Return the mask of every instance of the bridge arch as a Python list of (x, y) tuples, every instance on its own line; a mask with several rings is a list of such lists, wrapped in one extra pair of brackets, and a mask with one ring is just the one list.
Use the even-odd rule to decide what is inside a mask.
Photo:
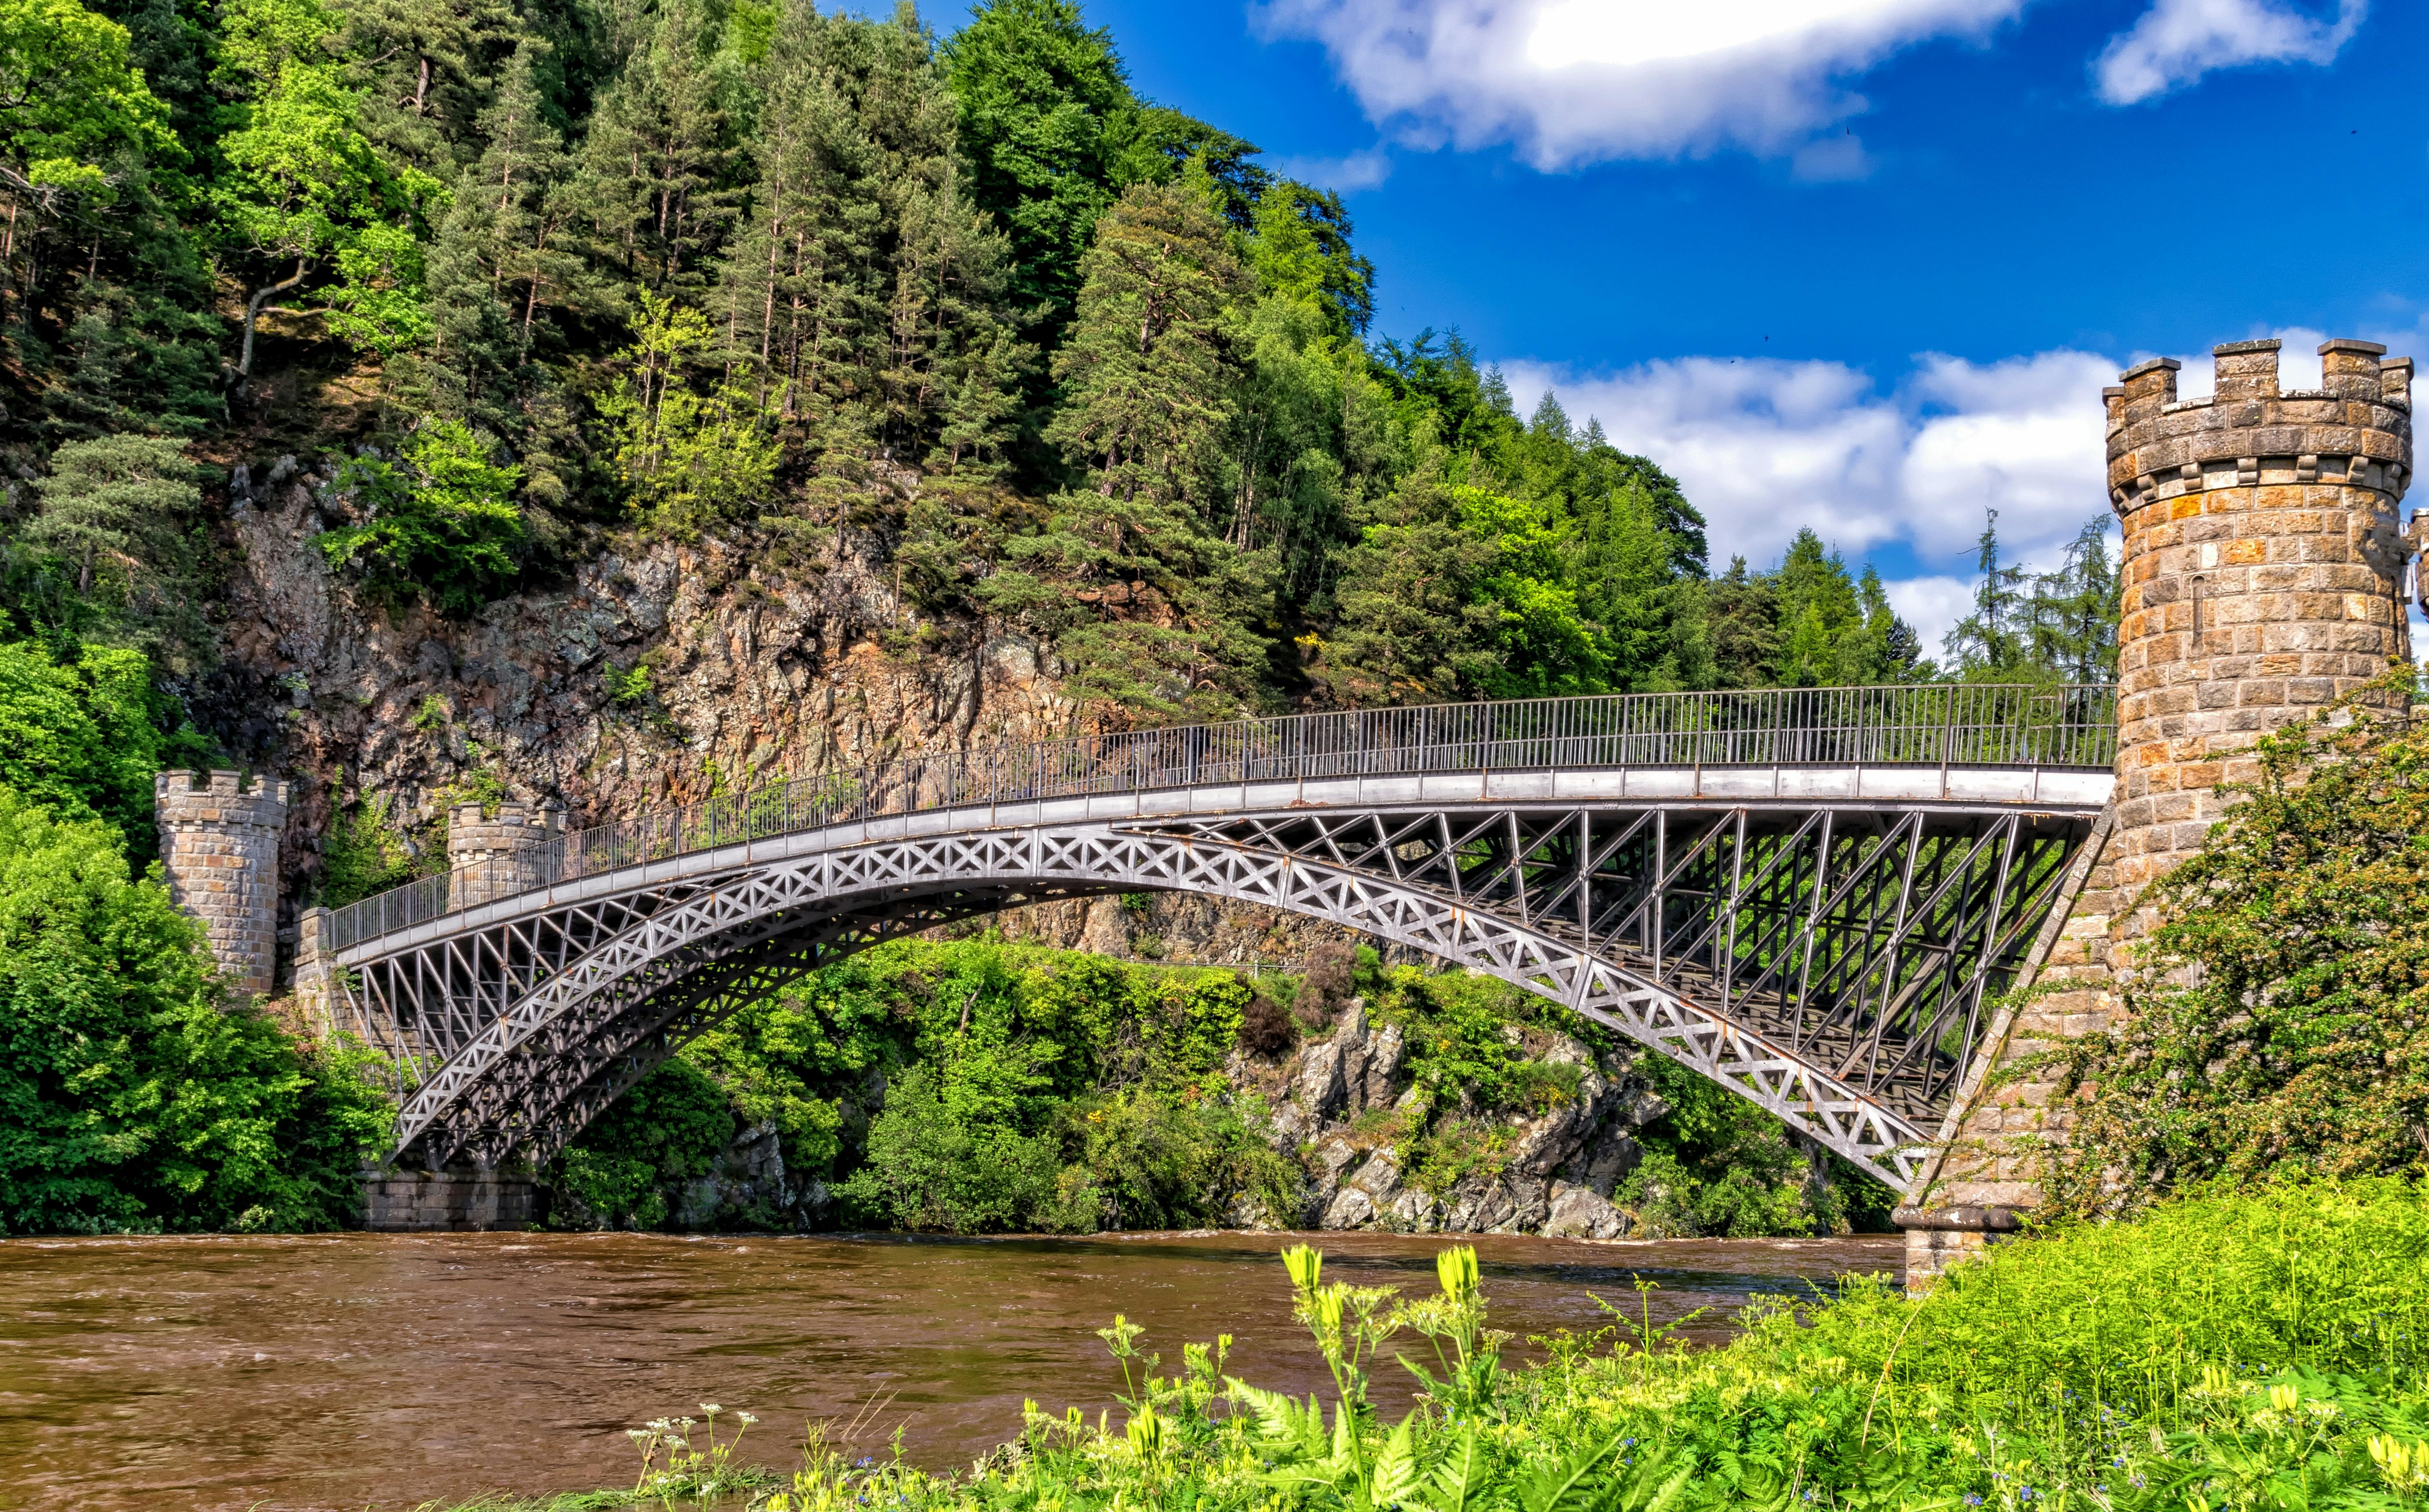
[[(1117, 892), (1184, 891), (1321, 918), (1497, 978), (1627, 1035), (1766, 1109), (1894, 1188), (1909, 1181), (1981, 1035), (1985, 1004), (2031, 950), (2107, 791), (2107, 773), (2030, 719), (1991, 742), (1958, 728), (1944, 692), (1937, 754), (2008, 759), (1924, 763), (1859, 731), (1762, 732), (1771, 761), (1644, 763), (1610, 757), (1678, 754), (1677, 742), (1612, 744), (1575, 716), (1578, 699), (1555, 705), (1569, 727), (1528, 741), (1469, 739), (1453, 750), (1397, 743), (1383, 761), (1304, 749), (1288, 761), (1248, 760), (1232, 727), (1151, 732), (1160, 761), (1099, 743), (1054, 781), (1006, 782), (999, 752), (918, 781), (823, 787), (807, 811), (754, 794), (702, 826), (567, 837), (500, 887), (496, 871), (462, 872), (338, 916), (320, 962), (337, 1016), (420, 1073), (403, 1094), (396, 1154), (423, 1165), (548, 1159), (640, 1075), (744, 1003), (876, 941), (1022, 904)], [(1449, 712), (1489, 723), (1501, 705)]]

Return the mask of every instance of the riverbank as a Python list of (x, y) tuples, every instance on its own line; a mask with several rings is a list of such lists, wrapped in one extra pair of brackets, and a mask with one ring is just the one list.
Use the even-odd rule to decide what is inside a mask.
[[(2420, 1507), (2429, 1495), (2429, 1185), (2386, 1180), (2218, 1195), (2167, 1205), (2140, 1220), (2016, 1241), (1910, 1300), (1881, 1279), (1852, 1279), (1832, 1301), (1759, 1304), (1732, 1342), (1690, 1352), (1631, 1297), (1599, 1327), (1542, 1335), (1546, 1358), (1518, 1369), (1497, 1356), (1476, 1272), (1446, 1261), (1437, 1284), (1388, 1298), (1302, 1265), (1269, 1272), (1323, 1350), (1331, 1385), (1317, 1404), (1228, 1381), (1220, 1339), (1110, 1336), (1131, 1380), (1103, 1415), (1028, 1409), (1010, 1441), (963, 1472), (942, 1475), (813, 1438), (801, 1467), (749, 1498), (767, 1512), (884, 1505), (901, 1508), (1179, 1506), (1389, 1505), (1440, 1512), (1500, 1505), (1539, 1512), (1738, 1506), (2098, 1508)], [(1397, 1355), (1434, 1378), (1408, 1416), (1357, 1409)], [(689, 1491), (681, 1470), (657, 1490)]]

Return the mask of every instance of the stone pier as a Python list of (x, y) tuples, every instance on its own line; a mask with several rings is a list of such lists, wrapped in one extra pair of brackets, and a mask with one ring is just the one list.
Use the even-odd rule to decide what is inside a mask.
[(2247, 781), (2257, 768), (2250, 750), (2261, 735), (2356, 692), (2410, 654), (2404, 595), (2413, 543), (2398, 516), (2411, 472), (2411, 363), (2365, 341), (2325, 342), (2321, 389), (2282, 391), (2276, 340), (2217, 346), (2214, 394), (2180, 402), (2174, 360), (2142, 362), (2105, 392), (2110, 495), (2123, 528), (2116, 795), (2025, 965), (2041, 993), (1993, 1024), (1959, 1093), (1938, 1155), (1897, 1216), (1908, 1234), (1908, 1284), (1915, 1288), (2008, 1232), (2038, 1203), (2037, 1149), (2066, 1135), (2067, 1119), (2047, 1081), (2000, 1076), (1999, 1068), (2061, 1040), (2107, 1030), (2121, 1009), (2118, 989), (2156, 917), (2137, 903), (2145, 887), (2194, 851), (2228, 804), (2220, 784)]
[(376, 1170), (365, 1173), (365, 1227), (382, 1232), (520, 1230), (534, 1223), (538, 1215), (537, 1186), (529, 1177), (467, 1170), (439, 1172)]

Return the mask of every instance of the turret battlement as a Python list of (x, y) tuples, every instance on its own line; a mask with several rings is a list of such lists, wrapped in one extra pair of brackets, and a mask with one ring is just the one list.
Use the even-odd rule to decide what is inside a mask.
[(2376, 493), (2378, 507), (2391, 512), (2410, 483), (2412, 359), (2386, 359), (2384, 346), (2340, 337), (2322, 344), (2322, 382), (2317, 390), (2281, 390), (2277, 339), (2224, 343), (2214, 348), (2215, 384), (2211, 397), (2179, 401), (2174, 359), (2152, 359), (2124, 371), (2118, 386), (2103, 390), (2107, 415), (2108, 480), (2113, 503), (2122, 517), (2157, 502), (2218, 488), (2276, 485), (2338, 485)]
[(465, 907), (518, 893), (547, 880), (550, 858), (543, 848), (564, 833), (564, 811), (553, 805), (535, 806), (512, 800), (500, 803), (492, 815), (478, 802), (458, 803), (448, 814), (447, 842), (453, 907)]
[(188, 769), (157, 772), (155, 781), (156, 815), (160, 824), (250, 826), (276, 830), (284, 829), (291, 783), (257, 775), (247, 781), (238, 771), (222, 769), (209, 771), (197, 786), (198, 774)]

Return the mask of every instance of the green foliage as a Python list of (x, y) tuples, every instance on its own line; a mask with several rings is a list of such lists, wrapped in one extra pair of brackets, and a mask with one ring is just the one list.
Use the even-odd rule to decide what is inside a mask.
[(848, 1208), (891, 1226), (968, 1233), (1009, 1229), (1055, 1230), (1089, 1225), (1061, 1199), (1059, 1142), (1050, 1133), (1025, 1134), (1016, 1116), (1023, 1094), (1039, 1089), (1033, 1062), (1021, 1056), (981, 1055), (955, 1062), (941, 1071), (925, 1064), (911, 1065), (887, 1088), (885, 1110), (869, 1126), (864, 1167), (839, 1190)]
[(31, 800), (0, 787), (0, 1229), (15, 1233), (137, 1229), (326, 1228), (344, 1223), (359, 1200), (358, 1162), (388, 1131), (388, 1110), (344, 1052), (302, 1050), (252, 1008), (221, 1003), (200, 927), (178, 912), (158, 882), (130, 879), (115, 831), (95, 821), (52, 817)]
[(129, 37), (124, 27), (70, 0), (7, 0), (0, 4), (0, 96), (11, 104), (0, 127), (0, 181), (46, 204), (65, 191), (107, 192), (110, 175), (104, 164), (123, 150), (175, 152), (175, 141), (166, 129), (166, 109), (148, 88), (140, 71), (129, 66)]
[(149, 664), (138, 651), (88, 645), (72, 649), (68, 659), (55, 659), (50, 648), (35, 643), (0, 644), (0, 782), (18, 798), (41, 805), (62, 819), (102, 818), (140, 849), (148, 850), (153, 823), (153, 783), (163, 744), (154, 720), (155, 705)]
[(356, 570), (372, 601), (393, 606), (422, 598), (446, 614), (467, 615), (511, 583), (520, 568), (516, 551), (525, 538), (523, 518), (511, 497), (522, 478), (520, 468), (496, 464), (493, 443), (457, 419), (428, 421), (407, 441), (403, 469), (370, 454), (350, 459), (339, 475), (339, 487), (349, 490), (359, 522), (323, 533), (316, 541), (334, 568)]
[(617, 466), (652, 529), (686, 539), (707, 525), (766, 503), (778, 458), (769, 399), (759, 389), (731, 378), (712, 378), (710, 327), (700, 312), (644, 291), (643, 317), (636, 343), (620, 354), (618, 386), (601, 401), (601, 412), (614, 428)]
[(704, 1175), (735, 1132), (735, 1119), (720, 1088), (691, 1062), (678, 1057), (653, 1069), (587, 1127), (580, 1142), (564, 1156), (556, 1168), (554, 1191), (573, 1206), (572, 1219), (611, 1227), (654, 1227), (667, 1218), (668, 1206), (661, 1185)]
[(2303, 1175), (2346, 1176), (2421, 1170), (2429, 1160), (2429, 736), (2371, 704), (2412, 692), (2408, 668), (2379, 690), (2264, 738), (2256, 750), (2257, 772), (2201, 849), (2155, 884), (2142, 901), (2164, 916), (2124, 988), (2123, 1019), (2111, 1033), (2073, 1041), (2048, 1058), (2084, 1095), (2070, 1142), (2054, 1152), (2049, 1192), (2062, 1209), (2090, 1213), (2131, 1211), (2174, 1190)]
[(319, 876), (319, 903), (333, 910), (387, 891), (432, 871), (438, 857), (420, 854), (389, 818), (388, 798), (377, 796), (349, 806), (335, 816), (323, 837)]

